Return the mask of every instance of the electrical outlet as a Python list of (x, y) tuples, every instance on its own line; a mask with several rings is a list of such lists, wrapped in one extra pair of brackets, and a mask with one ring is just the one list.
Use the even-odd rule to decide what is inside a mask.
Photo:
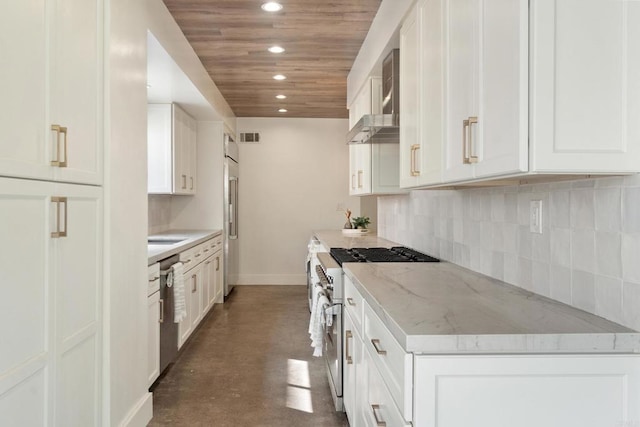
[(542, 234), (542, 200), (530, 200), (530, 232), (533, 233)]

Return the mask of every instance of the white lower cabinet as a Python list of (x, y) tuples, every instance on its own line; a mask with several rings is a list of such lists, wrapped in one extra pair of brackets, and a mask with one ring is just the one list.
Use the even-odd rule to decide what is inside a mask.
[(150, 387), (160, 374), (160, 323), (162, 320), (163, 302), (161, 302), (159, 288), (160, 274), (159, 263), (149, 266), (149, 277), (148, 296), (147, 300), (148, 304), (148, 314), (147, 319), (148, 337), (147, 341), (148, 345), (147, 350), (147, 383)]
[(0, 301), (0, 336), (2, 340), (0, 355), (0, 426), (40, 425), (81, 426), (99, 425), (101, 420), (102, 358), (102, 189), (98, 187), (0, 178), (0, 211), (3, 219), (0, 223), (0, 268), (3, 284), (3, 297)]
[(488, 427), (503, 426), (534, 427), (565, 427), (640, 426), (640, 355), (542, 355), (538, 356), (522, 355), (491, 356), (474, 355), (470, 356), (415, 356), (415, 425), (429, 427)]
[(344, 331), (343, 338), (344, 336), (343, 383), (343, 405), (351, 427), (355, 427), (361, 424), (357, 421), (358, 395), (358, 390), (364, 389), (358, 385), (358, 380), (357, 371), (362, 369), (362, 338), (348, 312), (345, 309), (343, 319)]

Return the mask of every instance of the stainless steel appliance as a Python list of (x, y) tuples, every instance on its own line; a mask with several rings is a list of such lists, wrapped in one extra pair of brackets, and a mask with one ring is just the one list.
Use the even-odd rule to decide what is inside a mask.
[(317, 267), (319, 263), (317, 256), (319, 252), (329, 252), (320, 241), (314, 236), (312, 236), (308, 244), (308, 252), (306, 264), (307, 280), (309, 307), (309, 311), (311, 311), (313, 302), (313, 297), (312, 293), (316, 283), (318, 283)]
[(224, 297), (228, 297), (237, 281), (239, 271), (238, 222), (239, 170), (239, 151), (238, 146), (230, 135), (225, 134), (224, 139), (225, 152), (224, 167), (224, 196), (223, 205), (224, 219), (223, 217), (225, 238), (224, 241)]
[(344, 300), (343, 273), (342, 265), (346, 262), (438, 262), (440, 260), (406, 247), (397, 247), (387, 248), (375, 247), (373, 248), (331, 248), (328, 253), (317, 253), (318, 264), (316, 271), (319, 283), (321, 283), (330, 302), (331, 308), (328, 312), (333, 316), (332, 325), (326, 327), (323, 337), (323, 354), (327, 367), (330, 387), (336, 410), (343, 410), (342, 394), (343, 376), (343, 346), (344, 340), (342, 328), (342, 312)]
[(167, 274), (173, 264), (179, 262), (179, 255), (174, 256), (160, 261), (160, 298), (162, 311), (160, 319), (160, 374), (164, 371), (170, 363), (175, 360), (178, 350), (178, 324), (174, 322), (174, 303), (173, 288), (167, 287)]

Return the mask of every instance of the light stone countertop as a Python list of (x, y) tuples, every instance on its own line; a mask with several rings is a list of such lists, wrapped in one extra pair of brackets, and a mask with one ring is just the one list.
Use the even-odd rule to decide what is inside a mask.
[(188, 230), (169, 230), (156, 234), (148, 236), (149, 238), (180, 239), (184, 240), (174, 244), (148, 244), (148, 265), (150, 265), (186, 250), (214, 237), (221, 234), (223, 230)]
[(387, 248), (403, 245), (381, 238), (377, 237), (376, 233), (372, 230), (367, 235), (357, 236), (352, 236), (343, 234), (341, 229), (336, 230), (322, 230), (314, 231), (312, 235), (322, 242), (327, 249), (334, 248), (362, 248), (383, 247)]
[(634, 331), (600, 317), (446, 262), (434, 263), (344, 263), (343, 268), (358, 290), (405, 350), (409, 352), (461, 354), (480, 353), (563, 353), (640, 352), (640, 333)]

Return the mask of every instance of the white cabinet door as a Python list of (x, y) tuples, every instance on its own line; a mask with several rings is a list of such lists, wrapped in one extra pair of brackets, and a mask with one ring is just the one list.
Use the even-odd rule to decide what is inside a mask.
[(147, 324), (148, 328), (147, 367), (147, 383), (149, 388), (159, 376), (160, 358), (160, 343), (159, 339), (160, 335), (160, 331), (161, 311), (162, 307), (160, 301), (160, 292), (156, 292), (148, 297), (148, 311)]
[(223, 270), (224, 266), (223, 259), (223, 251), (218, 251), (215, 256), (215, 279), (214, 281), (215, 295), (212, 303), (222, 303), (224, 298), (223, 291)]
[(444, 134), (443, 101), (444, 82), (443, 78), (444, 66), (443, 9), (444, 0), (420, 0), (403, 24), (400, 34), (401, 55), (400, 60), (401, 115), (400, 126), (400, 187), (406, 188), (438, 183), (442, 181), (442, 149)]
[(186, 121), (186, 113), (176, 105), (172, 103), (173, 119), (173, 194), (188, 194), (188, 187), (189, 175), (188, 168), (190, 164), (189, 156), (190, 154), (188, 143), (187, 141), (188, 133)]
[(540, 172), (607, 173), (638, 171), (640, 163), (640, 70), (640, 2), (631, 0), (610, 1), (594, 0), (531, 0), (532, 27), (531, 56), (531, 117), (530, 136), (532, 143), (531, 161), (532, 169)]
[(487, 427), (516, 425), (520, 427), (563, 427), (568, 426), (595, 427), (640, 424), (640, 357), (636, 355), (561, 355), (511, 356), (416, 356), (415, 381), (415, 410), (414, 425), (422, 427)]
[(203, 303), (204, 307), (203, 314), (206, 314), (211, 308), (213, 304), (213, 300), (215, 297), (215, 257), (212, 255), (203, 262), (202, 279)]
[(97, 425), (100, 421), (102, 332), (102, 196), (100, 188), (3, 178), (0, 182), (0, 209), (3, 213), (3, 220), (0, 224), (0, 236), (3, 242), (14, 242), (0, 248), (0, 270), (7, 285), (0, 307), (0, 334), (3, 340), (3, 350), (0, 355), (0, 425)]
[[(102, 0), (59, 0), (53, 3), (40, 0), (27, 0), (7, 3), (0, 18), (0, 40), (19, 40), (19, 43), (2, 43), (3, 63), (15, 66), (0, 66), (0, 88), (5, 106), (0, 117), (0, 126), (3, 130), (0, 140), (0, 175), (93, 184), (102, 183), (103, 85), (103, 12)], [(58, 125), (60, 131), (52, 131), (52, 125)]]
[[(53, 2), (53, 23), (50, 34), (50, 73), (51, 77), (50, 100), (50, 122), (67, 128), (65, 140), (56, 145), (57, 132), (50, 132), (53, 140), (52, 153), (54, 158), (66, 160), (66, 167), (55, 168), (55, 178), (61, 181), (97, 184), (102, 183), (102, 142), (104, 130), (102, 125), (103, 109), (103, 35), (103, 7), (102, 0), (58, 0)], [(60, 156), (57, 156), (59, 146)]]
[(191, 319), (193, 315), (192, 312), (194, 309), (192, 306), (191, 289), (192, 283), (190, 279), (191, 276), (190, 273), (185, 273), (183, 277), (184, 277), (184, 287), (185, 301), (186, 315), (180, 323), (179, 321), (178, 330), (179, 335), (178, 344), (179, 350), (186, 341), (192, 332), (193, 329)]
[(187, 292), (187, 296), (191, 301), (190, 307), (191, 309), (190, 316), (192, 327), (192, 332), (197, 326), (202, 319), (203, 309), (203, 270), (204, 264), (201, 263), (189, 271), (187, 274), (188, 279), (185, 283), (187, 286), (186, 290)]
[(147, 127), (148, 181), (148, 193), (155, 194), (171, 194), (173, 190), (173, 128), (172, 109), (170, 104), (149, 104), (147, 107)]
[(344, 343), (343, 348), (345, 349), (343, 361), (344, 372), (343, 373), (343, 396), (344, 408), (348, 418), (351, 427), (358, 427), (357, 408), (357, 403), (360, 393), (364, 393), (364, 389), (358, 386), (358, 375), (363, 375), (362, 366), (362, 340), (349, 314), (345, 310), (344, 315)]
[(189, 172), (189, 194), (196, 194), (197, 186), (197, 123), (194, 119), (189, 116), (186, 116), (187, 118), (189, 138), (188, 137), (189, 143), (188, 145), (189, 149), (189, 164), (188, 168)]
[(528, 107), (528, 0), (448, 0), (445, 15), (445, 26), (447, 61), (446, 87), (447, 115), (447, 130), (444, 181), (460, 181), (481, 177), (496, 176), (527, 171), (528, 147), (527, 123)]

